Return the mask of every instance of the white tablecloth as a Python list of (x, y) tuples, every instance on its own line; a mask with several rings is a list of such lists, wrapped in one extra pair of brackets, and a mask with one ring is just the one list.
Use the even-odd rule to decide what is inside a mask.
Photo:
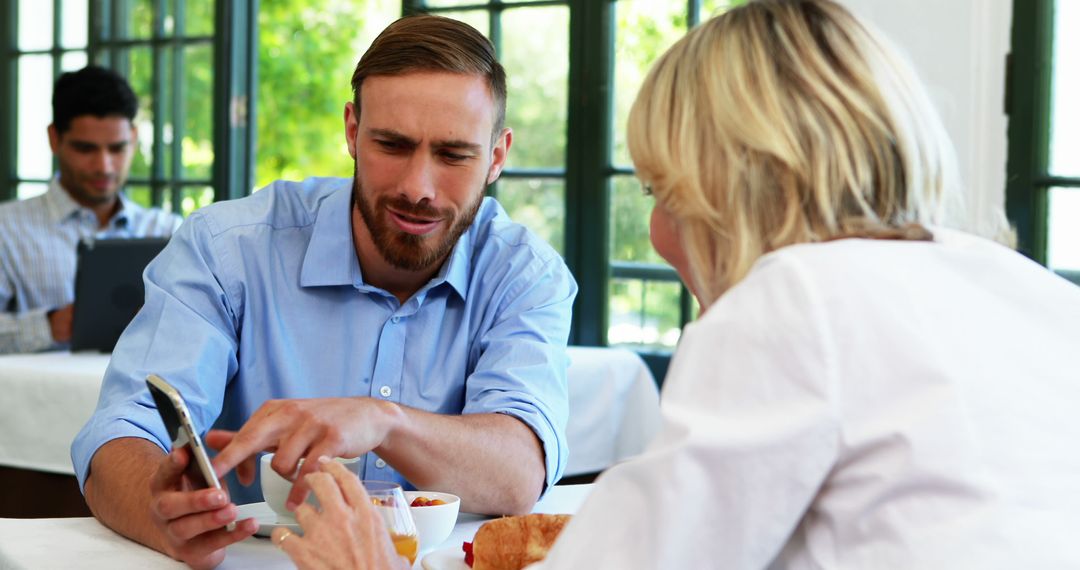
[(109, 359), (109, 354), (53, 352), (33, 354), (0, 356), (0, 391), (3, 403), (0, 415), (0, 465), (64, 474), (74, 474), (70, 457), (70, 446), (74, 437), (92, 414), (96, 406), (102, 378)]
[[(70, 459), (70, 443), (94, 410), (102, 378), (110, 356), (106, 354), (53, 352), (27, 355), (0, 355), (0, 392), (3, 396), (3, 410), (0, 414), (0, 465), (73, 475)], [(573, 347), (567, 351), (571, 362), (568, 374), (570, 401), (570, 419), (567, 430), (570, 453), (566, 476), (596, 472), (642, 451), (659, 427), (658, 392), (651, 373), (638, 355), (626, 349)]]
[(597, 472), (641, 452), (660, 428), (659, 394), (653, 376), (641, 358), (631, 350), (611, 348), (570, 347), (567, 352), (571, 361), (568, 373), (570, 411), (567, 433), (567, 440), (570, 448), (568, 465), (564, 472), (566, 476)]
[[(74, 568), (91, 569), (140, 568), (187, 568), (164, 555), (126, 539), (106, 528), (92, 518), (71, 518), (67, 519), (0, 519), (0, 569)], [(221, 569), (244, 569), (257, 568), (261, 570), (285, 569), (293, 567), (286, 555), (277, 549), (266, 539), (253, 537), (229, 547)], [(540, 513), (575, 513), (590, 492), (592, 485), (554, 486), (532, 511)], [(431, 552), (446, 548), (460, 548), (463, 541), (469, 541), (487, 517), (461, 513), (451, 537)], [(422, 558), (428, 553), (421, 553), (414, 568), (420, 568)]]

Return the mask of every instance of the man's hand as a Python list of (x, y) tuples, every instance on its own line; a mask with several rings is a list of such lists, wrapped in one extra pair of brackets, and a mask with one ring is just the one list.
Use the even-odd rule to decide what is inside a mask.
[(257, 410), (238, 432), (214, 430), (207, 434), (206, 444), (221, 451), (212, 461), (219, 476), (235, 468), (241, 483), (248, 485), (254, 481), (256, 454), (263, 451), (275, 450), (271, 465), (276, 472), (291, 479), (301, 458), (305, 459), (285, 506), (291, 510), (304, 501), (308, 492), (304, 477), (318, 468), (316, 459), (321, 456), (336, 457), (355, 457), (379, 447), (404, 415), (395, 404), (368, 397), (268, 401)]
[(237, 524), (235, 530), (229, 531), (223, 527), (236, 520), (238, 512), (236, 506), (232, 504), (224, 491), (215, 489), (191, 490), (191, 484), (186, 479), (184, 472), (191, 458), (187, 450), (182, 448), (173, 451), (162, 459), (150, 483), (152, 500), (150, 507), (152, 520), (166, 541), (165, 547), (166, 553), (194, 568), (212, 568), (221, 563), (225, 556), (225, 547), (249, 537), (257, 530), (258, 524), (252, 519), (246, 519)]
[(58, 343), (70, 342), (72, 334), (73, 306), (74, 305), (70, 304), (63, 307), (47, 312), (47, 317), (49, 322), (52, 338)]

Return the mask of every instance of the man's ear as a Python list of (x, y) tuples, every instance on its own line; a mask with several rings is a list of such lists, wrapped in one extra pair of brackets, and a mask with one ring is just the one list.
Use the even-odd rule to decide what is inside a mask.
[(60, 145), (60, 140), (61, 136), (53, 123), (47, 127), (47, 131), (51, 150), (54, 154), (58, 153)]
[(492, 150), (492, 159), (487, 178), (487, 184), (491, 184), (499, 178), (506, 161), (509, 150), (512, 144), (513, 135), (511, 128), (504, 128), (496, 140)]
[(137, 147), (138, 139), (138, 130), (134, 123), (131, 123), (131, 141), (129, 146), (133, 149)]
[(345, 103), (344, 114), (344, 118), (345, 134), (349, 153), (352, 158), (356, 159), (357, 155), (356, 142), (359, 126), (359, 110), (352, 101)]

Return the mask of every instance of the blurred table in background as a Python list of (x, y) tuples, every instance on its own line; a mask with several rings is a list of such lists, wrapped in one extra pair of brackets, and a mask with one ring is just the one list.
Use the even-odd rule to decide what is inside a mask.
[[(84, 516), (88, 513), (76, 485), (70, 459), (70, 443), (95, 409), (102, 377), (109, 361), (110, 354), (55, 352), (24, 355), (0, 355), (0, 391), (3, 395), (3, 411), (0, 415), (0, 517)], [(649, 369), (637, 354), (626, 349), (570, 347), (568, 378), (570, 401), (570, 419), (567, 429), (570, 454), (564, 476), (589, 476), (641, 452), (660, 426), (658, 391)], [(40, 503), (41, 496), (55, 497), (50, 502)], [(37, 497), (32, 505), (26, 501), (29, 496)]]
[(3, 395), (3, 411), (0, 415), (0, 517), (85, 516), (89, 514), (75, 480), (70, 458), (70, 443), (95, 409), (102, 377), (109, 360), (110, 354), (90, 353), (51, 352), (33, 354), (0, 356), (0, 391)]
[(566, 433), (570, 449), (569, 462), (564, 474), (568, 477), (597, 473), (616, 463), (640, 453), (657, 432), (661, 424), (657, 384), (642, 358), (628, 349), (585, 347), (569, 347), (568, 354), (571, 362), (568, 371), (570, 414)]

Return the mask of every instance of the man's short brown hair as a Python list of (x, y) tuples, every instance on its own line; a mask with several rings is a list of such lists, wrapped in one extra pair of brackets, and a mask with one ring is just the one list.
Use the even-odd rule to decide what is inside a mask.
[(496, 58), (494, 47), (486, 37), (468, 24), (448, 18), (434, 15), (415, 15), (399, 19), (383, 30), (358, 62), (351, 81), (354, 97), (354, 104), (360, 111), (360, 89), (364, 79), (370, 76), (391, 76), (423, 71), (440, 71), (483, 76), (487, 81), (496, 109), (493, 137), (501, 132), (505, 119), (506, 95), (505, 71)]

